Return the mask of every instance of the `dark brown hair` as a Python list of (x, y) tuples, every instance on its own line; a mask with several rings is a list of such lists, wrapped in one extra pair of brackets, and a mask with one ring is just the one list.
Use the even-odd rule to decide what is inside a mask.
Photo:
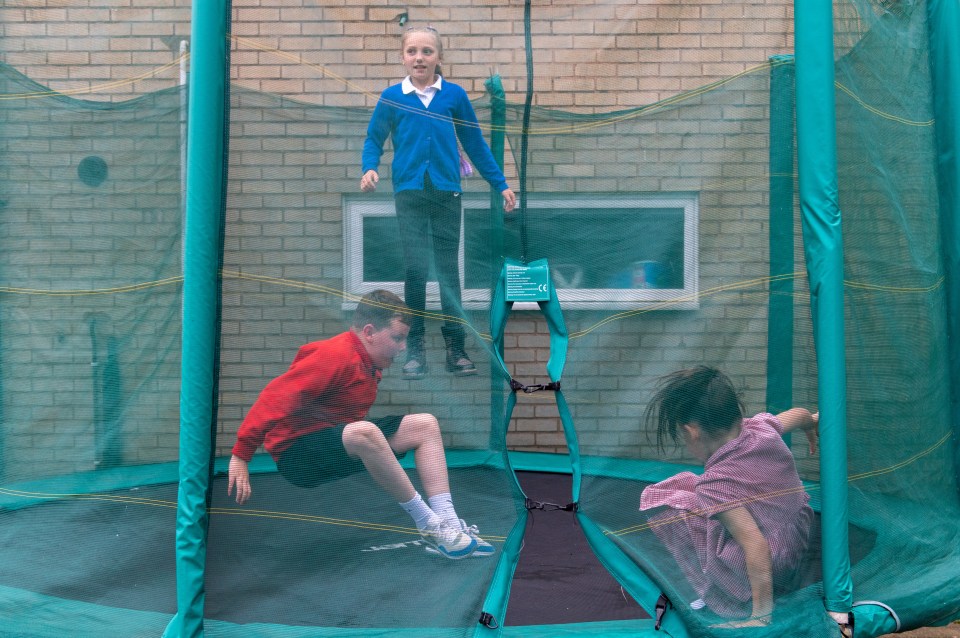
[(668, 438), (676, 444), (680, 442), (678, 429), (681, 425), (696, 423), (704, 432), (713, 437), (728, 432), (743, 419), (745, 410), (742, 400), (729, 377), (719, 370), (709, 366), (702, 365), (674, 372), (663, 377), (658, 381), (656, 393), (644, 412), (644, 422), (649, 431), (655, 427), (657, 432), (657, 446), (662, 451), (666, 450), (664, 444)]

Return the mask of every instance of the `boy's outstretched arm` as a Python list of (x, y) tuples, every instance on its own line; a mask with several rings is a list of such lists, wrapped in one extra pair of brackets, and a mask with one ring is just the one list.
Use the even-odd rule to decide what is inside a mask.
[(810, 453), (815, 454), (818, 448), (819, 434), (818, 426), (819, 424), (819, 413), (810, 413), (806, 408), (793, 408), (776, 415), (782, 426), (784, 434), (798, 429), (802, 429), (808, 440)]

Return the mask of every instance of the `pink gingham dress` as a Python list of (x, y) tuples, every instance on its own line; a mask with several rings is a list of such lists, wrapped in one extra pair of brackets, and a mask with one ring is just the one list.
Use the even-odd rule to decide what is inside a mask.
[(650, 518), (656, 534), (666, 546), (699, 596), (712, 611), (727, 617), (749, 616), (752, 608), (752, 591), (747, 575), (744, 552), (715, 515), (742, 506), (749, 510), (769, 544), (772, 558), (774, 591), (782, 591), (793, 586), (798, 567), (808, 547), (813, 516), (792, 455), (782, 438), (782, 427), (775, 415), (764, 413), (743, 420), (740, 435), (717, 450), (707, 461), (702, 475), (684, 472), (646, 488), (641, 495), (640, 510), (648, 510), (663, 506), (669, 508)]

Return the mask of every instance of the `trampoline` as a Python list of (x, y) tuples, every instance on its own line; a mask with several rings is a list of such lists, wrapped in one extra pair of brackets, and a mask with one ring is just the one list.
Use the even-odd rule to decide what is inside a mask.
[[(415, 529), (399, 525), (390, 501), (378, 493), (366, 475), (341, 479), (322, 491), (297, 489), (272, 472), (257, 478), (258, 489), (271, 493), (270, 509), (243, 510), (226, 497), (225, 476), (215, 479), (210, 539), (225, 550), (207, 569), (207, 618), (236, 625), (263, 624), (315, 627), (336, 618), (340, 627), (368, 627), (373, 606), (390, 603), (409, 610), (409, 617), (396, 619), (399, 625), (417, 628), (421, 609), (434, 605), (435, 589), (424, 582), (461, 583), (484, 578), (492, 559), (451, 563), (427, 552)], [(176, 612), (174, 547), (176, 484), (140, 486), (38, 504), (4, 516), (1, 558), (6, 566), (2, 586), (92, 605), (166, 615)], [(511, 589), (512, 604), (506, 626), (543, 625), (621, 620), (648, 617), (593, 556), (571, 513), (558, 508), (537, 511), (528, 521), (523, 550)], [(498, 472), (491, 470), (454, 470), (453, 485), (468, 484), (476, 488), (460, 507), (483, 530), (509, 530), (513, 523), (509, 495), (499, 494)], [(570, 496), (570, 475), (523, 472), (520, 480), (530, 498), (552, 506)], [(342, 599), (325, 594), (333, 582), (373, 583), (345, 609)], [(377, 518), (356, 520), (354, 503), (361, 498)], [(377, 574), (395, 569), (405, 575), (401, 581), (377, 579)], [(310, 552), (288, 542), (291, 538), (312, 538)], [(495, 533), (484, 537), (500, 548), (506, 538)], [(493, 516), (506, 503), (509, 516)], [(456, 590), (463, 596), (467, 588), (461, 584)], [(18, 556), (32, 556), (30, 561), (17, 560)]]
[[(960, 619), (960, 424), (958, 130), (960, 9), (939, 0), (807, 2), (497, 2), (453, 8), (440, 0), (386, 6), (334, 1), (170, 4), (136, 0), (128, 7), (53, 0), (0, 13), (0, 389), (0, 637), (515, 638), (615, 637), (720, 638), (747, 633), (731, 618), (699, 605), (697, 592), (638, 507), (644, 487), (704, 466), (681, 447), (662, 449), (642, 420), (660, 377), (679, 369), (710, 363), (730, 375), (750, 415), (802, 406), (820, 414), (821, 451), (812, 456), (798, 437), (783, 437), (815, 515), (812, 546), (750, 635), (828, 637), (852, 622), (859, 638)], [(465, 88), (472, 112), (456, 118), (424, 110), (432, 126), (479, 130), (520, 204), (505, 216), (500, 192), (462, 163), (456, 297), (441, 287), (432, 263), (424, 303), (426, 376), (404, 379), (401, 360), (383, 372), (369, 417), (430, 412), (440, 423), (456, 511), (497, 549), (493, 556), (450, 561), (429, 553), (407, 515), (363, 472), (307, 490), (287, 484), (262, 448), (252, 460), (254, 497), (242, 506), (227, 497), (226, 472), (238, 428), (266, 383), (287, 369), (300, 346), (345, 331), (360, 297), (377, 289), (403, 294), (407, 269), (395, 208), (391, 140), (384, 149), (377, 192), (360, 192), (358, 170), (371, 116), (385, 87), (400, 80), (399, 41), (410, 26), (433, 29), (443, 46), (443, 80)], [(456, 377), (447, 371), (450, 326), (462, 327), (476, 373)], [(413, 457), (401, 462), (420, 490)]]
[[(388, 604), (410, 611), (407, 617), (391, 614), (393, 624), (420, 632), (420, 610), (433, 607), (439, 591), (471, 594), (469, 583), (486, 578), (495, 559), (476, 559), (453, 563), (429, 553), (413, 528), (399, 525), (391, 501), (377, 491), (367, 475), (357, 475), (333, 482), (323, 490), (294, 488), (272, 471), (256, 476), (258, 490), (270, 493), (269, 509), (240, 508), (226, 496), (225, 476), (215, 478), (209, 542), (222, 550), (208, 560), (206, 575), (206, 618), (217, 635), (271, 627), (282, 636), (334, 624), (333, 635), (351, 635), (350, 628), (393, 633), (394, 629), (371, 629), (377, 605)], [(119, 635), (132, 629), (108, 628), (119, 614), (145, 635), (176, 610), (174, 545), (176, 484), (168, 482), (133, 486), (90, 494), (53, 494), (30, 491), (5, 492), (7, 504), (19, 503), (4, 513), (0, 559), (6, 566), (1, 584), (10, 604), (22, 604), (29, 590), (31, 604), (42, 598), (51, 609), (96, 609), (102, 626), (89, 634)], [(512, 584), (504, 631), (518, 635), (572, 631), (588, 622), (600, 631), (637, 631), (637, 621), (651, 617), (595, 558), (568, 503), (572, 487), (570, 474), (523, 470), (516, 472), (530, 511)], [(493, 468), (457, 468), (450, 473), (453, 486), (472, 486), (460, 509), (483, 529), (495, 532), (483, 536), (502, 550), (506, 536), (495, 533), (515, 525), (510, 486), (503, 483), (503, 472)], [(671, 571), (669, 554), (652, 535), (645, 535), (639, 545), (627, 539), (617, 543), (622, 551), (647, 569)], [(850, 531), (853, 564), (874, 550), (877, 534), (855, 526)], [(595, 476), (597, 493), (639, 493), (647, 483)], [(349, 605), (329, 592), (332, 583), (364, 582), (363, 596), (353, 596)], [(429, 628), (430, 635), (461, 635), (455, 607), (450, 617)], [(804, 568), (804, 582), (809, 586), (819, 580), (819, 548), (813, 547)], [(149, 481), (172, 476), (176, 469), (170, 465), (142, 473)], [(631, 512), (620, 511), (607, 518), (627, 528), (637, 518)], [(354, 516), (360, 500), (373, 516), (362, 521)], [(380, 579), (379, 573), (403, 573), (402, 578)], [(306, 539), (307, 550), (289, 539)], [(113, 477), (120, 484), (131, 479), (131, 475)]]

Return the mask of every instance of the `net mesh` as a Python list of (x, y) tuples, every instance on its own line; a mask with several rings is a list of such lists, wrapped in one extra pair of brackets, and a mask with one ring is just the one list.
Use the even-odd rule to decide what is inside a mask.
[[(717, 366), (733, 379), (749, 414), (818, 407), (817, 363), (797, 187), (792, 5), (788, 3), (542, 4), (491, 3), (463, 8), (440, 0), (407, 6), (244, 0), (231, 7), (227, 141), (214, 442), (204, 617), (208, 633), (471, 636), (487, 630), (477, 625), (482, 611), (501, 621), (512, 570), (528, 513), (512, 469), (575, 470), (569, 497), (594, 550), (640, 608), (629, 631), (649, 630), (660, 591), (671, 601), (669, 631), (697, 636), (730, 635), (730, 617), (750, 614), (750, 598), (738, 602), (740, 614), (694, 604), (704, 595), (663, 542), (663, 520), (638, 509), (645, 487), (704, 464), (682, 446), (661, 448), (642, 419), (661, 375), (700, 364)], [(0, 74), (0, 243), (0, 415), (0, 607), (19, 635), (159, 635), (177, 610), (175, 543), (180, 414), (182, 313), (190, 12), (187, 3), (49, 1), (5, 6)], [(957, 617), (957, 488), (946, 297), (925, 2), (850, 1), (834, 3), (838, 193), (843, 225), (849, 538), (854, 598), (889, 604), (907, 628)], [(495, 548), (494, 556), (452, 562), (431, 553), (411, 520), (365, 471), (305, 489), (286, 482), (263, 447), (251, 460), (253, 499), (241, 506), (227, 495), (227, 464), (241, 424), (267, 384), (290, 368), (300, 346), (345, 332), (359, 297), (379, 288), (403, 295), (407, 265), (395, 208), (392, 139), (380, 160), (377, 191), (360, 192), (361, 153), (380, 92), (403, 77), (399, 40), (408, 27), (430, 25), (441, 33), (443, 78), (464, 88), (477, 118), (460, 125), (479, 129), (521, 205), (509, 214), (466, 150), (455, 261), (461, 301), (443, 305), (433, 228), (418, 247), (430, 263), (423, 316), (426, 376), (404, 379), (405, 353), (384, 373), (368, 418), (430, 413), (440, 424), (456, 512)], [(837, 629), (823, 614), (820, 465), (800, 433), (785, 437), (813, 510), (811, 544), (788, 571), (774, 574), (774, 615), (757, 635), (831, 636)], [(542, 307), (522, 295), (509, 308), (495, 292), (505, 263), (547, 261), (553, 298)], [(450, 334), (462, 330), (475, 375), (448, 372)], [(427, 496), (426, 460), (411, 451), (400, 462), (416, 488)], [(560, 379), (561, 391), (511, 392), (509, 379), (528, 388)], [(544, 606), (572, 604), (560, 594), (540, 597)]]

